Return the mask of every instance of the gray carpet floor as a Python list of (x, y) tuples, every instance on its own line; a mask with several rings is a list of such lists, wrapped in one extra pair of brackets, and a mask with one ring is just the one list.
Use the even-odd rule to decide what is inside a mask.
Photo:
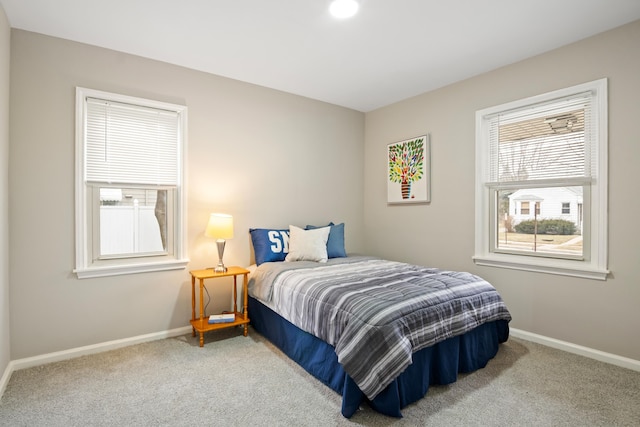
[(190, 335), (141, 344), (93, 355), (21, 370), (14, 372), (0, 403), (0, 426), (7, 426), (404, 426), (640, 426), (640, 373), (514, 338), (502, 345), (498, 354), (484, 369), (460, 376), (456, 383), (445, 386), (431, 386), (426, 397), (402, 410), (404, 418), (396, 419), (378, 414), (365, 405), (350, 419), (342, 418), (340, 396), (316, 380), (251, 329), (248, 337), (243, 337), (240, 328), (207, 333), (203, 349)]

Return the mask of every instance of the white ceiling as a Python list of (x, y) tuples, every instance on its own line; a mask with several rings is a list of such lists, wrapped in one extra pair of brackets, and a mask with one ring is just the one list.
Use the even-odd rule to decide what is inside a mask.
[(329, 0), (0, 0), (12, 27), (126, 52), (284, 91), (366, 112), (582, 39), (640, 18), (640, 0), (359, 0), (360, 10), (355, 17), (344, 20), (333, 19), (328, 12)]

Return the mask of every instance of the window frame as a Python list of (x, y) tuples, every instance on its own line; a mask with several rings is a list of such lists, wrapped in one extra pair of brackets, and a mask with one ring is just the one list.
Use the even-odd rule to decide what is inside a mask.
[[(554, 274), (598, 280), (606, 280), (609, 273), (607, 266), (608, 224), (608, 111), (607, 78), (597, 80), (476, 111), (476, 164), (475, 207), (475, 252), (473, 258), (474, 263), (478, 265)], [(593, 96), (592, 109), (593, 118), (596, 127), (595, 132), (597, 150), (596, 175), (589, 184), (584, 184), (583, 214), (585, 227), (583, 236), (585, 248), (583, 257), (577, 259), (541, 256), (532, 254), (498, 252), (494, 250), (497, 229), (493, 221), (496, 214), (496, 195), (499, 190), (489, 188), (490, 148), (488, 117), (503, 112), (530, 107), (585, 92), (591, 92)], [(538, 182), (532, 181), (532, 187), (544, 187), (546, 183), (542, 180)], [(568, 178), (567, 185), (575, 185)]]
[[(85, 88), (76, 88), (75, 208), (76, 265), (73, 271), (79, 279), (179, 269), (185, 269), (189, 261), (186, 255), (186, 176), (185, 165), (187, 142), (187, 106), (174, 104)], [(178, 181), (174, 190), (174, 210), (168, 224), (172, 225), (173, 236), (170, 248), (163, 254), (117, 257), (104, 257), (98, 260), (95, 252), (99, 250), (100, 225), (96, 213), (96, 189), (101, 186), (94, 183), (85, 182), (86, 158), (85, 160), (87, 98), (98, 98), (110, 101), (131, 104), (151, 108), (175, 111), (178, 115), (179, 137), (177, 160)], [(123, 187), (142, 184), (136, 183), (126, 183)], [(154, 189), (167, 189), (159, 186)]]

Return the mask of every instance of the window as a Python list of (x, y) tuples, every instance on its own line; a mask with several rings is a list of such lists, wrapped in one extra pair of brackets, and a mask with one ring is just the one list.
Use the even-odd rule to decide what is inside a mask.
[(76, 267), (74, 271), (79, 278), (83, 278), (184, 268), (188, 261), (184, 256), (184, 172), (183, 161), (185, 157), (187, 108), (183, 106), (81, 88), (76, 89)]
[(478, 111), (476, 117), (476, 243), (474, 260), (476, 264), (606, 280), (607, 273), (607, 81), (603, 79), (573, 87)]

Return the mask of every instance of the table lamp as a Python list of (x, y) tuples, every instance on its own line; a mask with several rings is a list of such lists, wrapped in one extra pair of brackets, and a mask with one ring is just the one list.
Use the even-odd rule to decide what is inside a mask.
[(233, 216), (225, 214), (213, 213), (210, 216), (208, 224), (204, 235), (217, 239), (216, 241), (219, 259), (218, 265), (213, 269), (217, 273), (222, 273), (227, 271), (227, 269), (224, 265), (223, 261), (223, 257), (226, 240), (233, 238)]

